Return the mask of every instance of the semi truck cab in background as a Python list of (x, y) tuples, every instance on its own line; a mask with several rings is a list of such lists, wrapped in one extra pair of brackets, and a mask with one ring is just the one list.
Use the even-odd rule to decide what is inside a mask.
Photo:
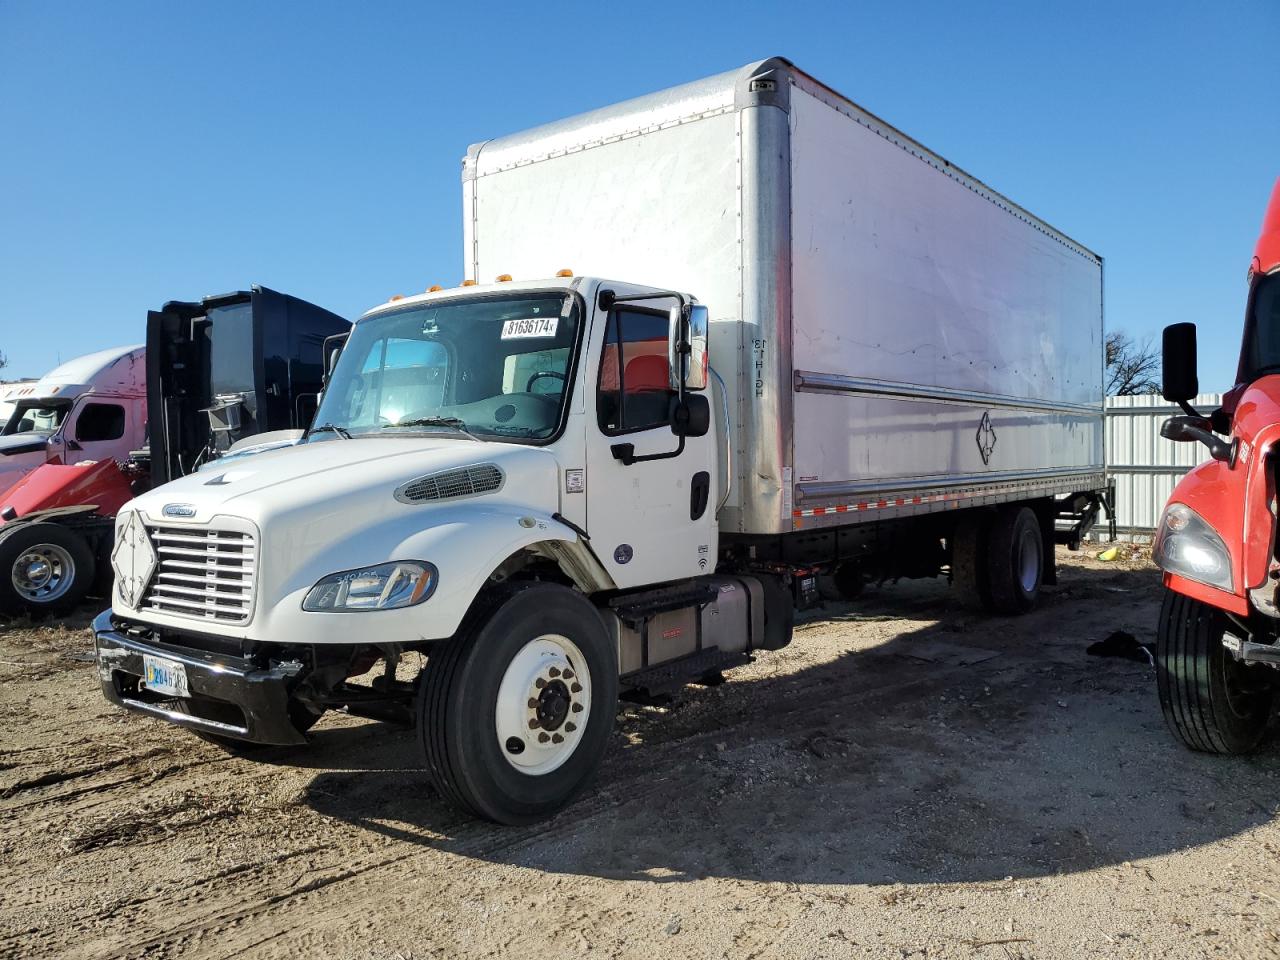
[(1280, 182), (1276, 181), (1249, 269), (1244, 334), (1236, 382), (1217, 411), (1198, 411), (1190, 404), (1199, 392), (1196, 370), (1196, 328), (1185, 322), (1165, 328), (1163, 342), (1163, 394), (1183, 407), (1186, 415), (1170, 418), (1161, 429), (1168, 440), (1203, 443), (1212, 457), (1188, 473), (1173, 490), (1153, 543), (1153, 559), (1163, 570), (1167, 590), (1161, 612), (1157, 645), (1158, 688), (1164, 715), (1173, 734), (1189, 748), (1219, 754), (1246, 753), (1258, 745), (1271, 716), (1280, 670), (1280, 543), (1277, 533), (1277, 484), (1280, 479), (1280, 230)]
[(16, 385), (5, 398), (12, 406), (0, 426), (0, 505), (8, 489), (43, 464), (70, 464), (88, 460), (123, 459), (144, 440), (146, 427), (146, 382), (145, 349), (141, 344), (101, 351), (64, 363), (33, 383)]
[(610, 739), (620, 689), (661, 690), (790, 643), (794, 608), (817, 602), (816, 577), (829, 572), (849, 597), (869, 578), (949, 576), (964, 599), (1000, 614), (1025, 612), (1054, 575), (1054, 541), (1077, 544), (1108, 503), (1102, 456), (1102, 262), (1097, 255), (779, 58), (470, 148), (463, 166), (465, 282), (376, 305), (352, 326), (303, 443), (183, 477), (130, 502), (117, 515), (113, 606), (94, 622), (102, 692), (122, 708), (174, 722), (221, 744), (298, 744), (327, 709), (415, 725), (431, 780), (443, 797), (467, 812), (506, 824), (551, 815), (587, 784)]
[(91, 355), (60, 367), (38, 383), (18, 386), (15, 408), (0, 439), (0, 464), (26, 456), (27, 473), (6, 489), (0, 472), (0, 614), (37, 616), (68, 610), (96, 586), (109, 588), (115, 514), (119, 507), (138, 493), (268, 440), (283, 444), (297, 439), (310, 421), (322, 384), (324, 342), (349, 331), (349, 322), (308, 302), (256, 285), (250, 289), (192, 302), (172, 301), (148, 315), (146, 346)]

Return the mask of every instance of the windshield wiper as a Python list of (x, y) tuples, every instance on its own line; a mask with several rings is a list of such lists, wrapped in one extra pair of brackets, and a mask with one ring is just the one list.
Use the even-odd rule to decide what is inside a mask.
[(351, 434), (344, 428), (330, 422), (326, 423), (310, 430), (308, 436), (324, 432), (332, 432), (345, 440), (351, 439)]
[(430, 427), (441, 426), (453, 428), (470, 439), (480, 442), (479, 438), (468, 431), (464, 421), (456, 417), (427, 417), (400, 421), (393, 424), (384, 424), (383, 429), (403, 427), (422, 426)]

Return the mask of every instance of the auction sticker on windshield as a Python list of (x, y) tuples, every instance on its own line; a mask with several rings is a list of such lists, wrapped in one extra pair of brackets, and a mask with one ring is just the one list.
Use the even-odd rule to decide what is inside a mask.
[(501, 339), (509, 339), (543, 337), (555, 337), (558, 326), (558, 317), (516, 319), (504, 321)]

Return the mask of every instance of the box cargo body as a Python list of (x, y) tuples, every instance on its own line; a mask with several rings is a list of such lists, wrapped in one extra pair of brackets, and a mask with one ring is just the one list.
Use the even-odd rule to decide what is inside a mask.
[(463, 170), (466, 275), (483, 283), (504, 272), (520, 277), (550, 276), (562, 268), (691, 292), (711, 309), (711, 363), (724, 380), (730, 408), (732, 488), (718, 518), (722, 534), (770, 534), (1103, 488), (1103, 315), (1102, 258), (783, 60), (772, 60), (471, 147)]

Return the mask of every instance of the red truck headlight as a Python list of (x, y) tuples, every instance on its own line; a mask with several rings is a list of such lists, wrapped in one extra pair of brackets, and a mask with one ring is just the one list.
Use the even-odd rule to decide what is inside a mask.
[(1163, 515), (1153, 543), (1152, 556), (1155, 563), (1167, 572), (1206, 584), (1228, 592), (1234, 591), (1230, 554), (1224, 541), (1210, 525), (1187, 505), (1175, 502), (1168, 505)]

